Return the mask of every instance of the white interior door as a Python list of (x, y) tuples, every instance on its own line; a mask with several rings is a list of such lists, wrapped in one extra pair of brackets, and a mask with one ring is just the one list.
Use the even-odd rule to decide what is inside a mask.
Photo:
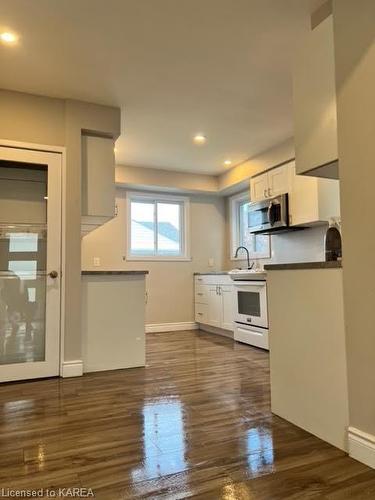
[(61, 236), (61, 154), (0, 146), (0, 382), (54, 376), (59, 374), (60, 336)]

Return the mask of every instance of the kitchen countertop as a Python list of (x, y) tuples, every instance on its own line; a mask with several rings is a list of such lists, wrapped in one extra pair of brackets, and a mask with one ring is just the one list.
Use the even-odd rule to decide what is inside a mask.
[(227, 275), (229, 271), (212, 271), (210, 272), (194, 272), (194, 275)]
[(143, 270), (85, 270), (81, 271), (82, 276), (83, 275), (145, 275), (149, 273), (149, 271)]
[(323, 269), (342, 268), (342, 261), (324, 261), (320, 262), (308, 262), (277, 264), (269, 264), (264, 266), (265, 271), (280, 270), (293, 270), (316, 269)]

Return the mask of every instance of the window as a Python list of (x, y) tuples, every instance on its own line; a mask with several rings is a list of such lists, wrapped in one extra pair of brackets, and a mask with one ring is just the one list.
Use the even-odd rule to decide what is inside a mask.
[[(270, 258), (270, 239), (269, 235), (255, 235), (249, 232), (247, 224), (248, 216), (248, 212), (250, 204), (249, 193), (243, 193), (230, 198), (230, 215), (231, 237), (231, 259), (234, 260), (234, 256), (237, 248), (240, 246), (246, 247), (249, 251), (250, 259), (265, 258)], [(245, 255), (241, 255), (238, 260), (244, 260)]]
[(128, 193), (128, 219), (128, 260), (189, 260), (187, 234), (188, 226), (189, 204), (188, 198), (166, 195), (153, 195), (146, 193)]

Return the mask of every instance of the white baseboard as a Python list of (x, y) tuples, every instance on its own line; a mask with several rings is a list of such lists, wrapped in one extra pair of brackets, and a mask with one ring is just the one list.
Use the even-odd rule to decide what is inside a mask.
[(147, 324), (145, 328), (146, 333), (171, 332), (176, 331), (190, 330), (194, 330), (198, 329), (198, 324), (194, 322), (179, 322), (177, 323), (171, 323), (151, 324)]
[(375, 469), (375, 436), (364, 432), (360, 430), (353, 427), (348, 427), (348, 434), (349, 456)]
[(83, 361), (81, 360), (72, 360), (74, 361), (69, 361), (63, 362), (62, 367), (61, 375), (63, 378), (74, 377), (82, 376), (83, 374)]

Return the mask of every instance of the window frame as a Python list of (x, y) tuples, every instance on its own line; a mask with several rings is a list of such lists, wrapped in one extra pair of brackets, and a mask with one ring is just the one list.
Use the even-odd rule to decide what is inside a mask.
[[(126, 193), (126, 252), (126, 261), (191, 261), (190, 248), (190, 198), (185, 196), (178, 196), (154, 192), (128, 191)], [(142, 201), (158, 203), (177, 203), (181, 204), (182, 215), (180, 212), (181, 236), (181, 254), (176, 256), (168, 255), (133, 255), (131, 251), (131, 201)], [(154, 221), (157, 221), (157, 213)]]
[[(243, 261), (247, 257), (243, 254), (237, 257), (235, 255), (236, 250), (240, 245), (240, 229), (239, 206), (244, 202), (251, 203), (250, 195), (247, 191), (231, 196), (229, 199), (229, 212), (230, 234), (230, 260), (235, 261)], [(269, 259), (271, 256), (271, 240), (270, 235), (261, 235), (268, 238), (268, 249), (263, 252), (256, 252), (249, 248), (249, 256), (251, 260), (258, 259)]]

